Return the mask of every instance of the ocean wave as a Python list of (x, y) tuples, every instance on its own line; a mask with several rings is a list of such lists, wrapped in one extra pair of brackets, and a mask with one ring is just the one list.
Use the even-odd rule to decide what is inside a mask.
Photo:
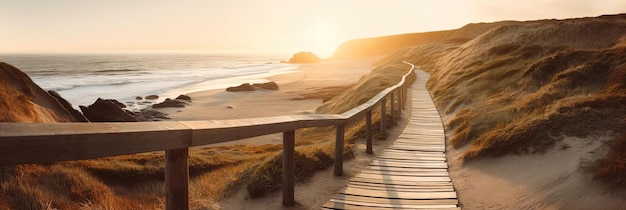
[(116, 73), (131, 72), (142, 71), (138, 69), (108, 69), (104, 70), (98, 70), (93, 72), (100, 73)]
[(48, 85), (43, 89), (57, 91), (63, 91), (72, 89), (77, 88), (93, 86), (118, 86), (130, 84), (135, 83), (135, 81), (129, 81), (109, 82), (104, 81), (102, 82), (97, 82), (89, 84), (83, 84), (63, 85)]

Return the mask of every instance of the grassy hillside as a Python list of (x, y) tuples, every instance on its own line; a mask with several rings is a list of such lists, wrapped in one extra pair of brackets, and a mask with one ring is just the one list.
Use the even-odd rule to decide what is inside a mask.
[[(509, 154), (542, 152), (560, 145), (559, 141), (565, 136), (587, 137), (607, 134), (617, 136), (626, 130), (626, 15), (612, 15), (593, 18), (516, 22), (496, 27), (463, 43), (435, 42), (403, 49), (386, 60), (391, 61), (407, 60), (420, 66), (432, 76), (427, 85), (434, 97), (435, 102), (445, 119), (447, 133), (453, 134), (449, 140), (453, 147), (464, 150), (463, 158), (467, 160), (485, 156), (496, 156)], [(605, 158), (598, 170), (602, 177), (624, 177), (626, 172), (623, 138), (613, 146), (612, 158)]]
[(350, 40), (340, 45), (333, 54), (332, 59), (345, 59), (356, 58), (380, 55), (386, 55), (394, 53), (404, 48), (414, 46), (422, 45), (430, 43), (464, 43), (483, 33), (496, 27), (514, 24), (519, 22), (511, 21), (503, 21), (495, 23), (475, 23), (469, 24), (459, 29), (453, 30), (440, 31), (417, 33), (394, 35), (379, 37), (358, 39)]

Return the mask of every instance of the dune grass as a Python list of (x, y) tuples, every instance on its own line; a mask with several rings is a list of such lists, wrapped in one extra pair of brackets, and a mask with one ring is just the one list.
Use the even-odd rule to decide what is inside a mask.
[[(77, 161), (72, 161), (43, 165), (32, 164), (0, 167), (0, 206), (9, 209), (162, 209), (164, 205), (164, 152), (159, 152)], [(190, 181), (190, 204), (192, 209), (210, 208), (221, 199), (230, 195), (240, 189), (246, 189), (251, 197), (260, 197), (281, 188), (282, 177), (282, 146), (278, 144), (256, 146), (242, 145), (196, 148), (192, 148), (189, 153)], [(322, 109), (318, 109), (317, 113), (341, 113), (367, 100), (389, 86), (398, 82), (408, 69), (406, 65), (386, 65), (375, 69), (352, 86), (326, 89), (319, 89), (319, 95), (312, 92), (306, 97), (321, 96), (328, 99)], [(296, 177), (298, 181), (304, 181), (316, 172), (332, 165), (334, 161), (334, 149), (335, 127), (330, 127), (300, 129), (296, 131)], [(348, 158), (352, 157), (352, 146), (356, 139), (364, 135), (364, 123), (361, 121), (346, 125), (344, 155)], [(378, 124), (381, 116), (375, 111), (373, 115), (373, 123)], [(374, 135), (385, 136), (377, 133), (375, 128)]]
[(614, 184), (618, 187), (622, 187), (626, 186), (626, 133), (623, 133), (614, 140), (611, 150), (606, 156), (599, 160), (596, 168), (594, 177), (601, 179)]

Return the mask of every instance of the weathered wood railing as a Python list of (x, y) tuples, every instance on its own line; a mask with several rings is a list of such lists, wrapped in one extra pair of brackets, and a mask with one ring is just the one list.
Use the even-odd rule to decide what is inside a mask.
[[(165, 171), (166, 209), (189, 209), (188, 190), (189, 175), (188, 160), (188, 148), (192, 147), (217, 143), (282, 132), (283, 136), (283, 205), (290, 206), (295, 204), (294, 189), (295, 164), (294, 160), (295, 130), (310, 127), (336, 126), (336, 146), (334, 174), (341, 177), (343, 169), (344, 133), (346, 124), (358, 119), (365, 114), (367, 153), (372, 153), (372, 111), (376, 105), (380, 104), (381, 119), (385, 119), (388, 96), (392, 115), (396, 110), (400, 112), (406, 101), (407, 88), (415, 80), (414, 65), (404, 62), (411, 66), (410, 72), (404, 75), (399, 83), (384, 90), (365, 103), (341, 114), (294, 115), (260, 118), (225, 120), (187, 121), (178, 121), (118, 123), (0, 123), (0, 165), (26, 164), (78, 160), (165, 150)], [(380, 120), (381, 133), (386, 131), (385, 120)], [(394, 102), (394, 94), (398, 97), (398, 102)]]

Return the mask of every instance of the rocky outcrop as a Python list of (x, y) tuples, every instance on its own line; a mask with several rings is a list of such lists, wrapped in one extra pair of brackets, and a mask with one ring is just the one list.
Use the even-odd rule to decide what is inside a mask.
[(190, 96), (184, 95), (180, 95), (174, 99), (179, 100), (183, 100), (191, 102), (192, 100)]
[(245, 83), (235, 87), (229, 87), (225, 90), (231, 92), (249, 91), (253, 91), (256, 89), (253, 86), (248, 83)]
[(253, 84), (245, 83), (235, 87), (230, 87), (225, 90), (231, 92), (249, 91), (253, 91), (258, 89), (275, 90), (279, 90), (279, 87), (277, 83), (273, 82), (268, 82), (266, 83), (255, 83)]
[(320, 58), (316, 55), (311, 52), (299, 52), (295, 54), (294, 54), (292, 58), (290, 58), (289, 63), (314, 63), (319, 62), (323, 59)]
[(170, 119), (170, 118), (166, 116), (168, 115), (161, 112), (151, 109), (143, 109), (142, 111), (132, 113), (137, 117), (137, 119), (140, 121), (158, 121), (162, 119)]
[(89, 107), (79, 106), (84, 115), (89, 121), (94, 122), (135, 122), (139, 121), (130, 111), (130, 113), (123, 109), (126, 106), (116, 100), (108, 99), (104, 99), (98, 98), (93, 104), (88, 106)]
[(173, 100), (169, 98), (166, 98), (163, 102), (155, 104), (152, 105), (152, 108), (160, 108), (173, 107), (184, 108), (186, 104), (187, 103), (177, 100)]
[(252, 85), (252, 86), (256, 88), (260, 88), (270, 90), (279, 90), (279, 87), (277, 83), (273, 82), (268, 82), (266, 83), (256, 83)]
[(69, 111), (70, 114), (74, 117), (76, 121), (81, 122), (89, 122), (87, 118), (80, 112), (74, 109), (71, 103), (70, 103), (59, 95), (57, 92), (51, 90), (47, 92), (58, 101), (65, 109)]
[(56, 99), (36, 84), (23, 72), (9, 64), (0, 61), (0, 122), (14, 122), (37, 123), (70, 122), (77, 121), (71, 113)]
[(159, 98), (159, 96), (157, 95), (149, 95), (144, 97), (146, 98), (144, 99), (149, 100), (155, 100)]

